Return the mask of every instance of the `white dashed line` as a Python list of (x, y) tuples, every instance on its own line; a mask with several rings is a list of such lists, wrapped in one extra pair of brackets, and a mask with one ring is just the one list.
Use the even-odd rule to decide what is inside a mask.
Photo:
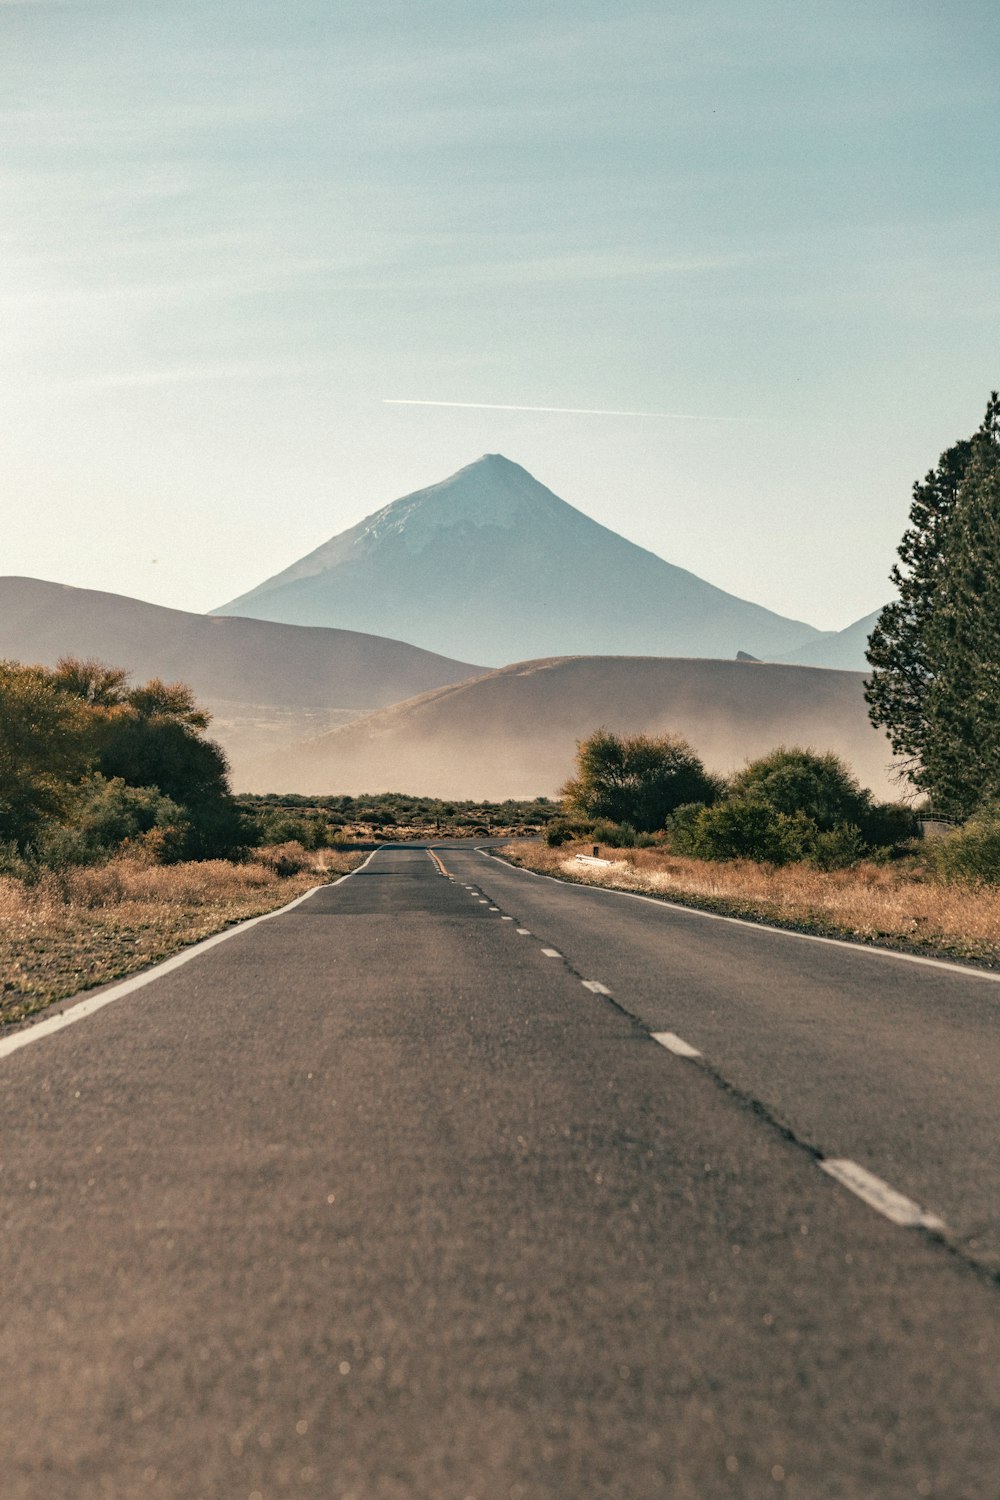
[(582, 986), (595, 994), (607, 996), (611, 995), (611, 990), (600, 982), (595, 980), (582, 980)]
[(559, 951), (552, 948), (543, 947), (541, 951), (544, 956), (551, 958), (560, 958), (563, 956)]
[(509, 922), (513, 922), (514, 918), (508, 915), (502, 916), (502, 921)]
[(488, 905), (488, 901), (484, 898), (479, 898), (479, 900), (478, 904), (484, 904)]
[(938, 1217), (923, 1210), (919, 1205), (855, 1162), (848, 1159), (829, 1159), (818, 1162), (821, 1169), (890, 1221), (904, 1227), (917, 1227), (941, 1232), (945, 1230), (944, 1222)]
[(499, 913), (499, 908), (490, 905), (489, 910), (492, 913)]
[(520, 927), (516, 929), (518, 935), (527, 936), (532, 936), (531, 932), (527, 929)]
[(700, 1052), (674, 1033), (669, 1032), (651, 1033), (653, 1040), (677, 1056), (688, 1058), (698, 1058), (702, 1056)]
[(841, 948), (860, 958), (886, 959), (945, 970), (962, 977), (1000, 983), (1000, 971), (983, 969), (957, 962), (898, 951), (791, 929), (708, 911), (640, 893), (593, 885), (567, 887), (565, 880), (515, 865), (499, 856), (479, 847), (477, 853), (505, 866), (514, 873), (559, 884), (565, 888), (583, 890), (601, 898), (610, 897), (640, 902), (680, 916), (736, 925), (757, 934), (775, 935), (791, 939)]

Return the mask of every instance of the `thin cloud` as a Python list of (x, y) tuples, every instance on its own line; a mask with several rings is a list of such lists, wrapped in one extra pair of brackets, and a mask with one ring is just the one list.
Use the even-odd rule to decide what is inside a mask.
[(766, 419), (752, 417), (724, 416), (671, 412), (658, 412), (631, 410), (566, 408), (541, 406), (391, 398), (383, 398), (383, 404), (429, 407), (442, 407), (475, 410), (530, 412), (556, 414), (587, 415), (636, 418), (656, 418), (672, 420), (738, 423), (757, 423)]

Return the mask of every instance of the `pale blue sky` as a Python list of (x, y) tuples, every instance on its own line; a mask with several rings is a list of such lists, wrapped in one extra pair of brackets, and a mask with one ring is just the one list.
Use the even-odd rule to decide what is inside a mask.
[[(0, 396), (4, 409), (2, 573), (24, 573), (203, 610), (243, 591), (390, 499), (443, 477), (487, 451), (502, 451), (593, 517), (729, 590), (831, 629), (881, 604), (913, 482), (951, 441), (973, 430), (1000, 375), (1000, 221), (996, 140), (1000, 101), (1000, 17), (993, 3), (629, 3), (457, 0), (359, 5), (303, 0), (0, 0)], [(692, 413), (711, 422), (383, 405), (385, 398)]]

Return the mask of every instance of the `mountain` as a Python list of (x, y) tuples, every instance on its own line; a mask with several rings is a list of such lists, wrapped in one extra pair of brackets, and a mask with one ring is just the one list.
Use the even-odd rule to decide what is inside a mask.
[(251, 770), (248, 784), (256, 790), (313, 794), (397, 791), (449, 798), (505, 798), (555, 794), (572, 770), (576, 743), (602, 725), (619, 732), (678, 732), (687, 737), (712, 770), (726, 772), (784, 743), (836, 750), (880, 797), (899, 795), (889, 776), (891, 753), (886, 738), (870, 726), (862, 694), (862, 674), (774, 664), (688, 659), (565, 657), (525, 662), (395, 705), (296, 746)]
[(229, 753), (237, 785), (245, 764), (277, 746), (349, 721), (371, 710), (445, 684), (481, 674), (486, 668), (445, 658), (404, 643), (351, 631), (278, 624), (250, 619), (221, 619), (179, 611), (121, 596), (20, 577), (0, 577), (0, 656), (52, 666), (61, 655), (93, 657), (128, 669), (139, 680), (154, 676), (187, 682), (214, 719), (210, 732)]
[(401, 637), (447, 655), (472, 656), (497, 665), (529, 657), (563, 653), (671, 655), (732, 658), (738, 649), (767, 658), (795, 649), (819, 633), (807, 624), (787, 619), (727, 593), (621, 537), (567, 504), (515, 463), (495, 453), (482, 458), (440, 483), (392, 502), (273, 577), (212, 613), (360, 630)]
[(793, 651), (776, 654), (774, 660), (786, 663), (816, 666), (871, 673), (865, 654), (869, 637), (881, 613), (879, 609), (839, 631), (824, 634)]

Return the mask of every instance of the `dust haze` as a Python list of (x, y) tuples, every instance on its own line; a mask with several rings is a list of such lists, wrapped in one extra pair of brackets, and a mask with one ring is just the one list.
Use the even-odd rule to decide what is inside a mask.
[(605, 657), (562, 657), (517, 664), (459, 685), (441, 688), (305, 742), (250, 769), (246, 789), (324, 794), (405, 790), (416, 795), (497, 800), (555, 794), (571, 772), (576, 743), (601, 725), (619, 733), (680, 733), (687, 738), (713, 771), (727, 772), (783, 743), (832, 750), (846, 759), (860, 780), (880, 798), (899, 797), (889, 743), (869, 722), (863, 695), (864, 674), (809, 667), (696, 659)]

